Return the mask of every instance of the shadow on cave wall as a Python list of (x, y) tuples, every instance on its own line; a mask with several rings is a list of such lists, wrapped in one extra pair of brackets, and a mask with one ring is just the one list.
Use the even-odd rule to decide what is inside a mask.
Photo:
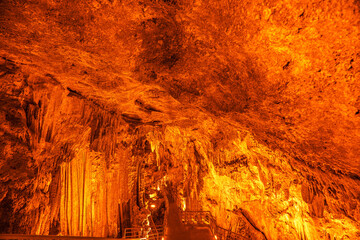
[[(172, 97), (185, 104), (191, 104), (199, 106), (213, 113), (218, 114), (222, 112), (243, 112), (254, 108), (264, 100), (267, 91), (266, 78), (259, 65), (239, 46), (233, 49), (228, 47), (229, 43), (224, 38), (225, 34), (224, 29), (218, 29), (210, 24), (206, 25), (206, 29), (192, 32), (188, 29), (204, 27), (198, 19), (188, 19), (193, 17), (191, 11), (191, 5), (185, 7), (181, 5), (160, 7), (153, 4), (152, 12), (148, 14), (147, 18), (138, 25), (135, 35), (142, 42), (141, 49), (137, 57), (136, 66), (134, 70), (136, 78), (143, 83), (160, 85), (168, 91)], [(184, 13), (184, 7), (191, 13)]]

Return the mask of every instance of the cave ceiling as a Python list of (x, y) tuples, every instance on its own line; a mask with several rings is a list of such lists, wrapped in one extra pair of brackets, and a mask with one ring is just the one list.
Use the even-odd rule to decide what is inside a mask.
[[(359, 111), (360, 107), (359, 88), (359, 20), (357, 6), (352, 4), (318, 3), (313, 2), (288, 5), (280, 1), (252, 3), (246, 2), (239, 6), (203, 3), (165, 3), (158, 6), (152, 2), (105, 2), (75, 3), (56, 1), (1, 1), (1, 18), (2, 92), (5, 96), (20, 97), (15, 90), (21, 88), (10, 75), (21, 72), (26, 83), (36, 88), (48, 84), (58, 84), (71, 95), (93, 102), (105, 109), (121, 113), (125, 121), (135, 121), (134, 124), (182, 124), (182, 120), (190, 120), (195, 126), (204, 116), (240, 125), (249, 129), (261, 140), (272, 146), (293, 154), (309, 163), (329, 164), (333, 168), (359, 174)], [(210, 15), (218, 9), (223, 9), (215, 15)]]

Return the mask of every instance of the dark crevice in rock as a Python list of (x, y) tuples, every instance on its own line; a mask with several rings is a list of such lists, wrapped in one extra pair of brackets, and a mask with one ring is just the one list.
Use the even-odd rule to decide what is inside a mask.
[(81, 93), (75, 90), (73, 90), (68, 87), (67, 88), (68, 92), (69, 90), (68, 96), (71, 97), (76, 97), (80, 99), (86, 99)]
[(135, 105), (137, 105), (142, 109), (145, 111), (150, 112), (161, 112), (161, 111), (150, 105), (145, 103), (141, 100), (140, 99), (136, 99), (135, 101)]
[(128, 123), (136, 125), (140, 125), (143, 124), (142, 120), (139, 116), (134, 114), (122, 113), (121, 115), (123, 120)]

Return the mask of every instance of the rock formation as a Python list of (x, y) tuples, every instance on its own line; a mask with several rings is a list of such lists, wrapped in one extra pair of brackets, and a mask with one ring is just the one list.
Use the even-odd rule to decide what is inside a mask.
[(171, 183), (171, 194), (188, 209), (209, 210), (220, 226), (239, 233), (245, 239), (360, 239), (360, 2), (356, 1), (214, 0), (93, 0), (89, 1), (37, 0), (2, 0), (0, 7), (0, 233), (55, 234), (85, 236), (117, 236), (122, 226), (136, 224), (136, 216), (148, 203), (150, 190)]

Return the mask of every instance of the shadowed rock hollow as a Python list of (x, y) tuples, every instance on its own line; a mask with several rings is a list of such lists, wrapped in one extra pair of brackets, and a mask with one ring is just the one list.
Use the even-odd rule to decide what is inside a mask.
[(50, 0), (13, 1), (2, 0), (0, 6), (0, 233), (55, 234), (93, 236), (117, 236), (119, 229), (119, 206), (124, 205), (130, 221), (134, 221), (137, 186), (136, 176), (139, 163), (145, 161), (145, 191), (166, 180), (174, 186), (172, 193), (190, 209), (209, 210), (220, 226), (240, 233), (244, 239), (360, 239), (360, 22), (359, 1), (303, 1), (163, 0), (112, 0), (72, 1)]

